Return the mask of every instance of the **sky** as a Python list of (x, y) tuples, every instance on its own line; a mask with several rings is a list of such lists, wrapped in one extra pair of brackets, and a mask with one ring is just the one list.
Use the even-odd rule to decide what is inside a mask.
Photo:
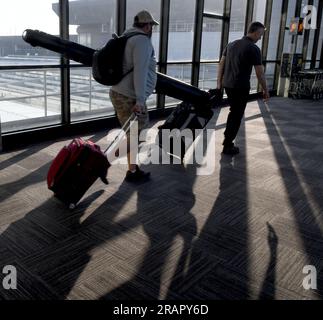
[[(57, 3), (59, 0), (1, 0), (0, 11), (0, 36), (11, 35), (22, 35), (23, 31), (28, 28), (33, 29), (37, 29), (48, 33), (55, 34), (59, 33), (59, 21), (58, 17), (52, 9), (52, 3)], [(37, 12), (34, 11), (37, 7)]]

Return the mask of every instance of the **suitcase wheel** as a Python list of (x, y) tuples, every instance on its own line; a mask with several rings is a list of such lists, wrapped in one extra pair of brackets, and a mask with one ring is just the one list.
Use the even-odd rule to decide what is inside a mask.
[(70, 203), (69, 206), (70, 211), (71, 210), (74, 210), (76, 206), (74, 203)]

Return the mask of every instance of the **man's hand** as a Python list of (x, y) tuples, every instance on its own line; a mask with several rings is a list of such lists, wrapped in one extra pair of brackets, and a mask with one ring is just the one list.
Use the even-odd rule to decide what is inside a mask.
[(224, 73), (225, 61), (226, 57), (224, 56), (222, 56), (218, 67), (217, 84), (217, 89), (222, 90), (223, 88), (223, 79)]
[(263, 91), (263, 98), (265, 102), (269, 102), (268, 101), (270, 97), (270, 95), (268, 89), (264, 90)]
[(145, 109), (144, 105), (137, 103), (136, 103), (133, 108), (132, 110), (135, 114), (136, 113), (140, 114), (145, 113)]
[(263, 98), (266, 103), (270, 97), (269, 93), (265, 76), (264, 72), (264, 68), (263, 65), (256, 65), (255, 68), (256, 75), (260, 84), (263, 89)]

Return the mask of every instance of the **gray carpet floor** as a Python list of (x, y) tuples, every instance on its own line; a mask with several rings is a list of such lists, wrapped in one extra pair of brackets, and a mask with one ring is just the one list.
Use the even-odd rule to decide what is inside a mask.
[[(147, 184), (133, 185), (124, 181), (126, 165), (114, 164), (109, 170), (107, 187), (98, 180), (88, 191), (74, 211), (69, 210), (52, 195), (46, 184), (46, 174), (55, 155), (71, 138), (60, 141), (51, 141), (0, 155), (0, 299), (136, 299), (140, 300), (171, 299), (205, 300), (226, 299), (323, 299), (323, 102), (273, 98), (266, 107), (261, 101), (250, 102), (236, 142), (242, 152), (236, 157), (222, 156), (221, 144), (229, 107), (214, 110), (214, 116), (207, 127), (213, 135), (213, 140), (204, 138), (205, 164), (190, 163), (189, 151), (183, 164), (149, 164), (141, 167), (151, 172), (151, 179)], [(13, 265), (17, 271), (17, 290), (6, 290), (1, 285), (5, 275), (1, 272), (6, 265)], [(103, 147), (107, 145), (106, 132), (99, 132), (93, 136), (86, 136)], [(314, 266), (317, 273), (310, 273), (311, 281), (307, 281), (304, 266)], [(303, 282), (312, 283), (312, 289), (304, 289)], [(151, 124), (156, 128), (162, 121)]]

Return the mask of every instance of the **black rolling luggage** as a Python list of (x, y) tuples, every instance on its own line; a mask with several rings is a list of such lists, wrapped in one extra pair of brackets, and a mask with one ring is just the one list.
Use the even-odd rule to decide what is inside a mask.
[[(181, 137), (180, 134), (186, 129), (191, 130), (192, 134), (192, 142), (196, 139), (195, 130), (200, 129), (204, 129), (210, 120), (213, 116), (213, 112), (210, 107), (202, 106), (204, 107), (199, 108), (187, 102), (183, 102), (177, 106), (171, 114), (166, 120), (163, 125), (159, 126), (158, 136), (157, 136), (159, 146), (167, 153), (173, 157), (177, 157), (183, 160), (186, 151), (189, 146), (187, 142), (185, 142), (185, 137)], [(180, 143), (180, 149), (175, 147), (174, 143)], [(178, 129), (173, 135), (171, 131), (174, 129)], [(177, 140), (177, 136), (179, 140)]]

